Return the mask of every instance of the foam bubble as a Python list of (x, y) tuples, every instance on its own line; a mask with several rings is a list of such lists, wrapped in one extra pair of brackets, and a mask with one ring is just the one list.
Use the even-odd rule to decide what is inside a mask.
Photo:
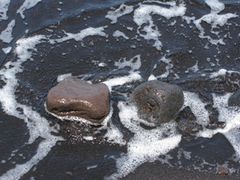
[(0, 20), (7, 20), (8, 17), (7, 16), (8, 7), (10, 3), (10, 0), (1, 0), (0, 7)]
[[(226, 24), (229, 19), (238, 17), (238, 15), (232, 13), (220, 14), (219, 13), (223, 11), (225, 7), (225, 5), (217, 0), (206, 0), (207, 5), (211, 8), (211, 12), (210, 13), (205, 15), (200, 18), (193, 21), (195, 25), (200, 32), (199, 37), (201, 38), (208, 39), (208, 40), (210, 43), (215, 45), (220, 44), (224, 45), (225, 44), (222, 38), (221, 39), (218, 35), (218, 32), (212, 30), (218, 26), (222, 26)], [(211, 31), (213, 33), (218, 36), (218, 38), (219, 39), (214, 39), (210, 36), (209, 35), (205, 35), (205, 31), (201, 24), (203, 22), (205, 22), (211, 25), (212, 26)]]
[(186, 70), (185, 72), (188, 73), (189, 71), (194, 72), (195, 72), (199, 71), (198, 62), (198, 61), (195, 63), (196, 64)]
[(157, 77), (159, 78), (165, 78), (169, 76), (170, 72), (173, 67), (173, 65), (171, 61), (171, 59), (167, 58), (165, 56), (161, 58), (160, 61), (165, 63), (166, 64), (165, 71), (166, 69), (165, 73), (162, 74)]
[(95, 123), (83, 118), (76, 116), (59, 116), (56, 114), (49, 111), (48, 110), (46, 106), (46, 102), (44, 105), (45, 107), (45, 111), (55, 117), (63, 121), (65, 120), (72, 121), (77, 121), (81, 123), (93, 125), (99, 126), (98, 125), (106, 126), (108, 121), (111, 119), (113, 110), (112, 111), (112, 106), (109, 113), (99, 125), (99, 123)]
[(134, 71), (139, 69), (141, 66), (141, 56), (139, 55), (137, 55), (135, 56), (129, 60), (128, 60), (125, 58), (121, 59), (113, 64), (118, 67), (120, 69), (125, 67), (129, 67), (132, 69), (129, 71)]
[(57, 82), (63, 81), (63, 80), (72, 76), (72, 73), (68, 73), (66, 74), (58, 75), (57, 80)]
[(116, 30), (115, 32), (114, 30), (113, 37), (118, 37), (116, 38), (121, 37), (122, 37), (126, 39), (129, 39), (129, 37), (128, 37), (122, 32), (118, 30)]
[(157, 80), (157, 76), (156, 78), (153, 74), (151, 74), (148, 79), (148, 81), (155, 80)]
[(106, 67), (108, 65), (106, 63), (102, 62), (97, 65), (100, 67)]
[(128, 142), (127, 147), (127, 154), (123, 155), (123, 156), (116, 160), (117, 172), (104, 179), (116, 179), (121, 178), (132, 172), (140, 165), (145, 162), (157, 160), (159, 155), (166, 154), (171, 150), (177, 147), (181, 140), (181, 135), (177, 134), (176, 129), (176, 123), (172, 122), (164, 124), (160, 127), (151, 130), (147, 130), (143, 128), (139, 125), (140, 120), (137, 115), (136, 107), (127, 104), (123, 102), (119, 102), (118, 107), (120, 111), (119, 114), (120, 120), (124, 126), (134, 133), (133, 138)]
[(205, 0), (206, 4), (210, 7), (212, 11), (217, 12), (221, 12), (223, 9), (224, 11), (225, 5), (217, 0)]
[(193, 113), (196, 117), (197, 119), (197, 123), (202, 125), (205, 126), (209, 123), (209, 116), (208, 112), (205, 107), (206, 104), (202, 102), (198, 95), (194, 93), (185, 91), (184, 94), (184, 106), (189, 106), (191, 109)]
[(183, 21), (184, 19), (187, 23), (188, 24), (189, 24), (196, 19), (194, 18), (196, 17), (183, 16), (182, 19), (183, 17)]
[(215, 72), (210, 75), (210, 78), (214, 78), (220, 76), (225, 76), (227, 72), (227, 70), (225, 69), (220, 69), (219, 71)]
[(93, 36), (97, 35), (107, 37), (106, 33), (104, 31), (104, 27), (100, 27), (96, 28), (92, 27), (88, 27), (88, 28), (82, 30), (78, 33), (69, 33), (65, 32), (65, 34), (66, 36), (56, 40), (52, 40), (49, 42), (53, 44), (56, 43), (60, 43), (68, 40), (73, 39), (76, 41), (81, 41), (85, 38), (89, 36)]
[(87, 170), (94, 169), (98, 167), (98, 165), (91, 165), (93, 166), (89, 166), (88, 165)]
[(215, 78), (221, 76), (226, 76), (227, 73), (235, 73), (239, 74), (239, 72), (237, 71), (228, 70), (221, 68), (223, 69), (220, 69), (216, 72), (214, 72), (210, 74), (210, 78)]
[(131, 73), (127, 76), (118, 77), (104, 81), (103, 83), (107, 85), (110, 91), (112, 90), (112, 87), (121, 85), (132, 82), (137, 81), (142, 79), (141, 74), (140, 76), (138, 72), (133, 72)]
[(110, 143), (112, 143), (122, 145), (126, 145), (126, 141), (124, 140), (122, 132), (110, 121), (109, 126), (108, 128), (107, 126), (107, 131), (105, 135), (104, 136), (105, 139)]
[[(186, 8), (184, 4), (181, 4), (177, 6), (176, 3), (171, 3), (169, 8), (163, 7), (160, 5), (156, 5), (140, 4), (139, 8), (137, 8), (134, 12), (134, 22), (139, 26), (138, 33), (142, 37), (147, 40), (154, 40), (154, 42), (155, 42), (153, 46), (157, 48), (156, 49), (160, 50), (162, 46), (162, 44), (159, 38), (161, 34), (158, 29), (157, 26), (154, 25), (152, 17), (153, 14), (159, 15), (169, 19), (173, 17), (182, 16), (185, 14)], [(139, 32), (140, 27), (142, 32), (145, 32), (143, 33)]]
[(124, 4), (123, 3), (120, 7), (112, 11), (109, 11), (105, 17), (111, 20), (112, 25), (113, 24), (117, 22), (118, 18), (124, 15), (129, 14), (133, 11), (133, 6), (129, 6)]
[(93, 141), (94, 139), (94, 137), (92, 136), (83, 136), (83, 139), (87, 141)]
[(38, 3), (42, 1), (43, 0), (25, 0), (18, 10), (17, 9), (17, 14), (18, 12), (21, 16), (23, 20), (25, 17), (24, 13), (23, 15), (24, 11), (25, 11), (32, 8), (38, 4)]
[(10, 53), (10, 52), (12, 48), (13, 47), (5, 47), (7, 48), (2, 48), (3, 52), (6, 54)]
[(182, 16), (185, 14), (186, 8), (184, 4), (176, 5), (175, 3), (170, 5), (172, 6), (169, 8), (164, 7), (157, 5), (155, 5), (141, 4), (138, 9), (135, 10), (134, 15), (134, 19), (135, 23), (139, 25), (144, 25), (142, 24), (147, 23), (152, 20), (151, 15), (154, 14), (162, 16), (168, 19), (172, 18), (173, 17)]
[(8, 25), (5, 30), (2, 31), (0, 35), (0, 40), (1, 40), (6, 43), (10, 43), (12, 40), (13, 39), (12, 34), (13, 29), (15, 25), (15, 20), (12, 20)]

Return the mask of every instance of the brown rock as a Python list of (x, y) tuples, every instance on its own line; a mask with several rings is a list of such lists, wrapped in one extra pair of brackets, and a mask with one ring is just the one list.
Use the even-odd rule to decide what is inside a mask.
[(222, 165), (218, 166), (217, 170), (217, 174), (223, 176), (225, 176), (229, 174), (229, 169), (226, 167)]
[(65, 117), (73, 116), (83, 118), (95, 124), (99, 124), (102, 122), (109, 112), (109, 92), (108, 88), (105, 84), (99, 83), (101, 84), (89, 84), (88, 82), (75, 78), (67, 78), (51, 89), (48, 94), (47, 99), (47, 110), (54, 114), (58, 116)]

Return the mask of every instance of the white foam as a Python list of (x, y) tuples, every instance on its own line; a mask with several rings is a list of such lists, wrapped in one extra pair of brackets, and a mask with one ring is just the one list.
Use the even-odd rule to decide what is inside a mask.
[(217, 12), (222, 12), (220, 11), (224, 10), (225, 6), (223, 3), (219, 2), (219, 0), (205, 0), (206, 4), (210, 7), (212, 11)]
[(138, 68), (140, 68), (142, 64), (141, 63), (141, 56), (139, 55), (137, 55), (132, 58), (128, 60), (125, 58), (121, 59), (113, 64), (118, 67), (120, 69), (125, 67), (129, 67), (131, 68), (130, 72), (132, 72), (138, 70), (140, 69)]
[(198, 62), (198, 61), (195, 63), (196, 64), (186, 70), (186, 72), (190, 72), (188, 71), (192, 72), (196, 72), (199, 71)]
[(240, 74), (238, 71), (227, 70), (222, 68), (223, 69), (220, 69), (216, 72), (214, 72), (210, 74), (210, 78), (215, 78), (221, 76), (226, 76), (227, 73), (231, 73), (229, 74), (234, 73)]
[(170, 8), (163, 7), (158, 5), (152, 5), (142, 4), (135, 10), (134, 15), (134, 20), (137, 25), (142, 25), (145, 23), (149, 23), (147, 22), (152, 21), (151, 15), (154, 14), (162, 16), (168, 19), (172, 18), (173, 17), (182, 16), (185, 14), (186, 8), (184, 4), (179, 4), (178, 7), (175, 3), (173, 4), (172, 4)]
[(89, 166), (88, 165), (87, 170), (93, 169), (98, 167), (98, 165), (91, 165), (93, 166)]
[(118, 37), (116, 38), (121, 37), (122, 37), (126, 39), (129, 39), (129, 37), (127, 36), (122, 32), (118, 30), (116, 30), (115, 32), (114, 30), (113, 37)]
[(94, 139), (94, 137), (92, 136), (83, 136), (83, 139), (87, 141), (93, 141)]
[[(153, 14), (159, 15), (169, 19), (173, 17), (182, 16), (185, 14), (186, 8), (184, 4), (179, 4), (177, 7), (176, 3), (171, 3), (169, 8), (163, 7), (160, 5), (156, 5), (140, 4), (139, 8), (137, 8), (134, 12), (134, 22), (139, 26), (138, 33), (142, 37), (147, 40), (151, 40), (155, 41), (153, 46), (157, 48), (156, 49), (160, 50), (162, 46), (162, 44), (159, 38), (161, 34), (158, 29), (157, 26), (154, 25), (152, 17)], [(139, 29), (142, 28), (141, 30), (145, 33), (141, 33)]]
[(185, 91), (184, 94), (184, 106), (189, 106), (191, 109), (193, 113), (196, 117), (197, 119), (197, 123), (202, 125), (205, 126), (209, 123), (209, 116), (208, 112), (205, 107), (206, 104), (202, 102), (198, 95), (194, 93)]
[(223, 11), (225, 7), (225, 5), (217, 0), (206, 0), (207, 5), (211, 8), (211, 12), (210, 13), (205, 15), (200, 18), (193, 21), (195, 25), (200, 32), (199, 37), (202, 38), (208, 39), (208, 40), (210, 43), (215, 45), (220, 44), (224, 45), (225, 44), (223, 40), (223, 38), (221, 38), (218, 36), (218, 39), (215, 39), (208, 35), (205, 35), (205, 31), (201, 24), (203, 22), (205, 22), (211, 25), (211, 32), (215, 34), (215, 35), (219, 35), (218, 34), (218, 32), (212, 30), (218, 26), (222, 26), (226, 24), (229, 19), (238, 17), (238, 15), (232, 13), (220, 14), (219, 13)]
[(101, 126), (106, 126), (110, 119), (111, 119), (113, 110), (112, 111), (112, 107), (111, 106), (109, 114), (104, 118), (104, 119), (101, 123), (97, 123), (87, 120), (87, 119), (76, 116), (59, 116), (56, 114), (49, 111), (48, 110), (46, 106), (46, 104), (44, 104), (45, 108), (45, 111), (55, 117), (63, 121), (65, 120), (72, 121), (76, 121), (84, 124), (88, 124), (96, 126), (103, 125)]
[(220, 76), (225, 76), (227, 72), (227, 70), (225, 69), (220, 69), (219, 71), (215, 72), (213, 72), (210, 76), (210, 78), (214, 78)]
[(118, 179), (123, 177), (132, 172), (140, 165), (145, 162), (149, 161), (151, 162), (158, 159), (158, 156), (167, 153), (171, 150), (177, 147), (181, 140), (181, 135), (177, 134), (176, 129), (176, 124), (173, 122), (167, 123), (155, 129), (149, 130), (142, 128), (139, 124), (139, 119), (137, 115), (137, 111), (135, 107), (127, 104), (123, 102), (119, 102), (118, 107), (120, 111), (119, 116), (121, 121), (124, 126), (134, 133), (133, 138), (128, 142), (127, 147), (127, 154), (123, 156), (116, 160), (117, 172), (104, 179)]
[(138, 72), (134, 72), (132, 73), (131, 73), (127, 76), (118, 77), (104, 81), (103, 83), (107, 85), (110, 91), (112, 90), (112, 87), (121, 85), (132, 82), (137, 81), (142, 79), (141, 74), (140, 76)]
[(157, 76), (156, 78), (153, 74), (151, 74), (148, 79), (148, 81), (157, 80)]
[(108, 65), (106, 63), (102, 62), (97, 65), (100, 67), (106, 67)]
[(33, 8), (35, 6), (40, 2), (42, 1), (40, 0), (25, 0), (18, 10), (17, 9), (17, 14), (18, 12), (21, 16), (23, 20), (25, 17), (24, 12), (29, 9)]
[(183, 21), (184, 19), (187, 23), (188, 24), (189, 24), (195, 20), (195, 17), (183, 16), (182, 19), (183, 17)]
[(2, 48), (3, 52), (6, 54), (10, 53), (10, 52), (12, 48), (13, 47), (5, 47), (7, 48)]
[[(157, 74), (155, 74), (156, 77), (154, 78), (159, 79), (166, 78), (171, 74), (169, 73), (173, 73), (175, 77), (175, 78), (179, 78), (178, 74), (177, 74), (173, 71), (173, 67), (174, 67), (170, 58), (166, 58), (166, 56), (163, 56), (163, 58), (162, 56), (160, 60), (159, 58), (159, 62), (163, 62), (165, 65), (165, 72), (159, 75)], [(155, 70), (158, 66), (157, 63), (154, 67)]]
[(67, 78), (72, 77), (72, 73), (68, 73), (66, 74), (58, 75), (57, 79), (57, 83), (58, 82), (62, 81)]
[(173, 65), (170, 58), (166, 58), (164, 55), (160, 60), (160, 61), (165, 63), (166, 64), (165, 71), (166, 69), (165, 73), (164, 73), (160, 75), (156, 77), (158, 78), (164, 78), (168, 77), (170, 73), (172, 68), (173, 68)]
[(127, 14), (130, 14), (133, 10), (133, 6), (130, 6), (123, 4), (121, 5), (120, 6), (120, 7), (112, 11), (109, 11), (105, 17), (111, 20), (112, 25), (113, 24), (117, 22), (118, 18)]
[(0, 20), (7, 20), (8, 19), (7, 14), (8, 9), (10, 2), (10, 0), (1, 0), (0, 7)]
[[(29, 138), (28, 143), (30, 144), (34, 142), (38, 137), (42, 137), (43, 139), (39, 144), (38, 148), (35, 155), (29, 160), (23, 164), (17, 164), (14, 168), (9, 170), (0, 177), (0, 179), (7, 180), (12, 180), (18, 179), (27, 172), (35, 165), (46, 156), (53, 146), (54, 146), (58, 140), (62, 138), (54, 136), (50, 133), (56, 131), (56, 130), (50, 127), (48, 121), (35, 111), (33, 111), (31, 107), (18, 103), (15, 96), (15, 91), (18, 85), (18, 81), (16, 77), (16, 73), (22, 72), (22, 64), (26, 61), (32, 59), (32, 53), (35, 49), (36, 45), (40, 43), (45, 37), (40, 35), (24, 39), (21, 39), (17, 41), (16, 53), (18, 58), (15, 62), (9, 61), (0, 71), (0, 75), (2, 80), (6, 83), (0, 90), (0, 94), (1, 98), (0, 101), (2, 105), (3, 111), (8, 114), (24, 120), (29, 130)], [(23, 113), (20, 113), (17, 109), (22, 109)]]
[(228, 107), (228, 100), (231, 95), (230, 93), (229, 93), (222, 96), (214, 94), (213, 93), (214, 106), (218, 109), (219, 115), (219, 121), (225, 122), (227, 125), (223, 128), (219, 128), (214, 130), (207, 129), (199, 133), (198, 135), (203, 137), (210, 138), (217, 133), (220, 133), (224, 135), (229, 141), (233, 147), (239, 159), (240, 157), (240, 147), (239, 142), (240, 138), (240, 134), (239, 130), (240, 126), (240, 108), (238, 107)]
[(6, 43), (10, 43), (12, 40), (13, 39), (12, 34), (13, 29), (15, 25), (15, 20), (12, 20), (8, 25), (5, 30), (2, 31), (0, 35), (0, 40), (1, 40)]
[(59, 39), (53, 40), (52, 40), (49, 42), (53, 44), (56, 43), (60, 43), (68, 40), (73, 39), (76, 41), (81, 41), (85, 38), (89, 36), (95, 36), (95, 35), (107, 37), (107, 35), (104, 31), (104, 27), (92, 28), (94, 27), (89, 27), (87, 28), (82, 30), (78, 33), (69, 33), (65, 32), (65, 34), (66, 36)]
[(122, 132), (110, 121), (109, 126), (108, 128), (107, 126), (107, 131), (105, 135), (104, 136), (105, 139), (110, 143), (112, 143), (122, 145), (126, 145), (126, 141), (124, 140)]

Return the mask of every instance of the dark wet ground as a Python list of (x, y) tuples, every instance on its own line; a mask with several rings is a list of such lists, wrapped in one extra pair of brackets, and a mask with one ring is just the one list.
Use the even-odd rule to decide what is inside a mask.
[[(26, 19), (22, 20), (15, 12), (24, 1), (20, 1), (11, 1), (8, 13), (9, 19), (16, 19), (16, 24), (13, 34), (14, 40), (9, 44), (15, 48), (15, 42), (20, 38), (39, 34), (50, 35), (54, 37), (63, 35), (62, 29), (68, 32), (76, 33), (80, 30), (91, 26), (96, 27), (108, 25), (105, 31), (109, 36), (107, 40), (103, 37), (87, 37), (80, 43), (72, 40), (59, 44), (51, 45), (47, 43), (43, 43), (37, 46), (38, 51), (34, 55), (34, 61), (28, 61), (23, 64), (24, 71), (18, 74), (19, 84), (16, 93), (18, 102), (28, 105), (45, 117), (53, 124), (59, 123), (57, 119), (47, 114), (43, 108), (48, 90), (57, 83), (56, 79), (59, 74), (72, 73), (73, 75), (92, 74), (91, 80), (99, 81), (107, 78), (110, 71), (115, 68), (114, 62), (122, 57), (129, 59), (140, 53), (142, 64), (140, 71), (145, 81), (151, 74), (159, 75), (165, 72), (166, 64), (158, 60), (164, 55), (172, 59), (173, 68), (168, 77), (161, 80), (176, 84), (188, 91), (195, 92), (200, 95), (201, 100), (207, 103), (209, 112), (212, 116), (213, 122), (216, 123), (218, 114), (213, 107), (211, 92), (221, 94), (228, 92), (235, 92), (239, 87), (240, 76), (237, 72), (214, 80), (209, 78), (209, 74), (222, 68), (240, 72), (240, 43), (239, 39), (240, 25), (239, 18), (229, 19), (231, 23), (219, 28), (220, 34), (229, 34), (229, 38), (224, 39), (225, 45), (213, 45), (198, 37), (199, 33), (195, 26), (189, 27), (181, 17), (168, 20), (160, 16), (152, 16), (162, 34), (161, 39), (164, 47), (160, 51), (155, 48), (152, 41), (147, 41), (136, 35), (137, 26), (132, 20), (133, 13), (120, 18), (117, 24), (112, 24), (104, 17), (111, 7), (116, 7), (125, 2), (136, 7), (140, 1), (109, 0), (103, 1), (83, 1), (69, 0), (61, 5), (55, 0), (44, 0), (26, 13)], [(115, 159), (126, 153), (127, 148), (114, 145), (101, 141), (102, 133), (95, 135), (98, 139), (93, 142), (87, 142), (82, 139), (83, 134), (91, 134), (93, 130), (77, 125), (66, 122), (61, 124), (60, 136), (66, 137), (66, 141), (59, 142), (39, 164), (35, 166), (20, 179), (29, 179), (33, 177), (37, 179), (102, 179), (116, 171)], [(174, 158), (169, 161), (171, 166), (157, 162), (143, 164), (123, 179), (180, 179), (235, 179), (239, 179), (239, 172), (235, 171), (232, 175), (222, 176), (217, 176), (216, 164), (223, 164), (227, 162), (232, 167), (239, 170), (240, 164), (233, 160), (234, 154), (233, 147), (222, 134), (216, 134), (212, 139), (198, 138), (186, 135), (178, 147), (168, 153)], [(5, 164), (0, 162), (0, 175), (14, 167), (16, 163), (24, 163), (33, 156), (36, 151), (40, 138), (33, 144), (29, 145), (24, 144), (28, 138), (28, 129), (22, 121), (1, 111), (0, 116), (0, 160), (6, 160)], [(211, 11), (201, 0), (186, 0), (187, 8), (186, 15), (193, 15), (198, 19)], [(112, 100), (115, 107), (112, 120), (114, 124), (122, 130), (127, 140), (133, 135), (119, 122), (116, 105), (122, 97), (117, 93), (129, 91), (128, 87), (122, 87), (113, 92)], [(236, 0), (231, 3), (227, 4), (223, 13), (231, 12), (240, 15), (240, 4)], [(2, 65), (9, 61), (13, 61), (17, 58), (13, 51), (7, 55), (0, 51), (0, 60)], [(184, 150), (191, 153), (191, 160), (181, 158), (181, 170), (177, 155)], [(110, 36), (116, 30), (122, 30), (131, 40)], [(199, 71), (185, 73), (187, 69), (193, 66), (198, 61)], [(95, 61), (107, 63), (106, 67), (98, 67)], [(201, 171), (194, 169), (207, 160)], [(5, 27), (9, 21), (0, 21), (0, 27)], [(117, 72), (117, 76), (126, 74), (127, 69)], [(210, 25), (202, 23), (206, 31), (210, 29)], [(176, 19), (174, 27), (168, 25)], [(7, 46), (0, 41), (0, 48)], [(126, 26), (133, 27), (133, 31), (128, 30)], [(180, 79), (174, 78), (176, 72)], [(152, 68), (158, 63), (158, 69)], [(208, 43), (209, 49), (203, 48)], [(200, 77), (204, 72), (207, 77)], [(63, 9), (59, 12), (57, 8)], [(29, 32), (25, 33), (26, 28)]]

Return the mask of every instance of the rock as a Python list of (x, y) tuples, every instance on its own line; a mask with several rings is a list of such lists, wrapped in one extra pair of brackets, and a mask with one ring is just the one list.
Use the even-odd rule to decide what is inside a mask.
[(228, 101), (228, 105), (231, 106), (240, 106), (240, 89), (238, 90), (234, 93), (233, 94), (229, 99)]
[(156, 80), (152, 80), (154, 81), (149, 81), (142, 84), (137, 87), (136, 88), (133, 92), (131, 96), (131, 101), (137, 106), (138, 110), (138, 114), (141, 119), (145, 120), (148, 125), (157, 126), (161, 124), (169, 121), (176, 118), (176, 116), (183, 104), (184, 100), (183, 92), (182, 92), (181, 88), (176, 85), (174, 85), (163, 82)]
[(192, 112), (190, 108), (190, 107), (186, 106), (182, 111), (180, 111), (178, 116), (176, 120), (178, 122), (178, 126), (177, 127), (180, 132), (185, 135), (185, 134), (189, 135), (194, 134), (198, 132), (203, 129), (201, 125), (200, 125), (196, 122), (196, 118), (194, 114)]
[(228, 168), (223, 165), (219, 165), (217, 168), (217, 174), (223, 176), (225, 176), (229, 174), (230, 172)]
[(108, 88), (105, 84), (99, 83), (101, 84), (90, 84), (85, 81), (75, 78), (67, 78), (51, 89), (50, 90), (47, 97), (47, 110), (56, 115), (62, 117), (70, 117), (72, 116), (86, 119), (90, 122), (96, 124), (100, 124), (104, 119), (108, 115), (110, 107), (109, 102), (109, 92)]
[(212, 103), (210, 104), (205, 105), (206, 110), (208, 111), (209, 117), (209, 123), (206, 127), (206, 128), (211, 129), (223, 128), (227, 125), (225, 124), (227, 123), (219, 121), (219, 113), (217, 108), (213, 106), (215, 105)]

